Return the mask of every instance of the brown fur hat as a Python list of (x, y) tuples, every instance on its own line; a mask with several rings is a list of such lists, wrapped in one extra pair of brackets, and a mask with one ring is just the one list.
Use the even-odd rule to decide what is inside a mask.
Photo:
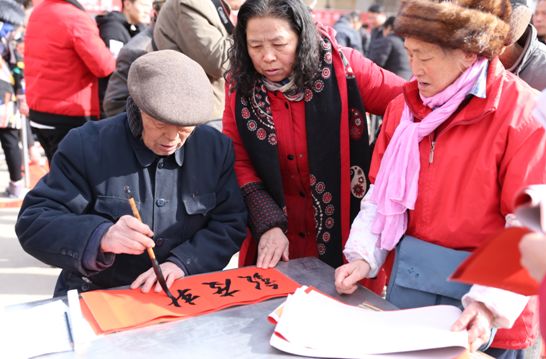
[(510, 27), (509, 23), (511, 11), (510, 0), (402, 0), (399, 12), (395, 22), (394, 28), (397, 33), (404, 37), (415, 37), (421, 40), (449, 48), (458, 49), (484, 56), (490, 59), (498, 55), (506, 43)]

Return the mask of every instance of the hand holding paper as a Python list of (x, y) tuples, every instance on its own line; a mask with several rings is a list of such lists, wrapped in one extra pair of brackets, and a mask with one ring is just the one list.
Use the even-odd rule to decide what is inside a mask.
[(533, 185), (524, 189), (516, 196), (515, 203), (515, 214), (522, 225), (536, 232), (540, 232), (544, 233), (546, 229), (546, 185)]
[[(543, 233), (537, 236), (543, 236), (546, 229), (546, 185), (533, 185), (524, 189), (516, 196), (515, 205), (515, 213), (519, 222), (528, 228), (520, 228), (516, 227), (504, 229), (502, 232), (490, 239), (472, 253), (459, 267), (453, 274), (451, 278), (453, 280), (471, 284), (479, 284), (508, 290), (525, 295), (533, 295), (538, 293), (538, 284), (535, 279), (546, 271), (546, 267), (540, 270), (538, 262), (543, 261), (546, 244), (540, 245), (536, 235), (530, 235), (520, 244), (523, 237), (534, 231)], [(522, 263), (529, 267), (536, 278), (532, 277)], [(524, 259), (520, 256), (520, 248), (526, 252)]]
[(538, 282), (542, 281), (546, 272), (546, 236), (542, 233), (531, 233), (524, 236), (520, 242), (519, 247), (521, 255), (521, 263), (523, 267), (527, 269), (531, 276)]
[(518, 245), (521, 239), (526, 234), (531, 232), (527, 229), (514, 227), (505, 229), (497, 236), (493, 237), (472, 253), (459, 267), (452, 275), (450, 279), (453, 280), (471, 284), (477, 284), (504, 289), (525, 295), (533, 295), (537, 293), (538, 289), (538, 284), (521, 265)]

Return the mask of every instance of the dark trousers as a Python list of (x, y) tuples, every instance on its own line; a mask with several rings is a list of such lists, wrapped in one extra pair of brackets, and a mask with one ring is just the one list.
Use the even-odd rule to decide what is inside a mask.
[(2, 148), (3, 149), (10, 177), (10, 180), (14, 182), (22, 179), (22, 173), (21, 169), (22, 165), (22, 154), (21, 150), (19, 146), (19, 130), (15, 129), (7, 128), (0, 128), (0, 140)]
[(524, 359), (525, 355), (524, 354), (524, 350), (513, 350), (501, 349), (491, 348), (487, 350), (486, 349), (485, 353), (497, 359)]
[(29, 120), (37, 124), (48, 126), (51, 128), (47, 129), (34, 127), (34, 132), (43, 148), (50, 164), (52, 159), (52, 158), (57, 149), (59, 143), (66, 135), (70, 129), (78, 127), (90, 120), (96, 120), (96, 117), (92, 116), (69, 116), (43, 112), (30, 109), (29, 114)]
[(39, 141), (45, 152), (47, 158), (50, 164), (53, 156), (57, 149), (58, 145), (61, 141), (72, 128), (72, 127), (59, 126), (53, 129), (49, 129), (35, 128), (33, 129)]

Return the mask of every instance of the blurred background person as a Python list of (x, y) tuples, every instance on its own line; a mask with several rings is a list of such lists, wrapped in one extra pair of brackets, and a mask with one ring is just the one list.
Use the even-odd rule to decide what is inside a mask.
[(115, 60), (101, 38), (96, 24), (76, 0), (67, 1), (45, 0), (34, 8), (29, 20), (25, 37), (25, 79), (27, 87), (26, 95), (29, 108), (30, 121), (50, 163), (58, 144), (70, 129), (80, 126), (87, 121), (99, 119), (98, 78), (110, 75), (115, 67)]
[[(122, 11), (113, 11), (100, 15), (96, 16), (95, 20), (99, 29), (100, 36), (115, 58), (116, 58), (124, 45), (128, 43), (131, 39), (146, 28), (151, 23), (152, 3), (153, 0), (122, 0)], [(109, 75), (99, 79), (99, 100), (101, 108), (101, 118), (107, 117), (102, 105), (103, 105), (104, 98), (109, 79)]]
[(383, 29), (382, 27), (387, 18), (384, 12), (383, 6), (379, 4), (372, 4), (368, 9), (367, 19), (367, 23), (369, 27), (370, 35), (370, 47), (376, 39), (383, 37)]
[(95, 19), (99, 30), (100, 36), (115, 58), (123, 46), (133, 37), (137, 35), (140, 31), (144, 30), (151, 21), (152, 5), (152, 0), (122, 0), (122, 11), (112, 11), (101, 15), (97, 15)]
[(535, 12), (533, 18), (533, 24), (537, 30), (538, 40), (542, 42), (542, 43), (546, 43), (546, 0), (537, 0)]
[(221, 130), (221, 120), (225, 102), (224, 95), (224, 86), (225, 82), (223, 76), (228, 67), (228, 51), (232, 44), (232, 35), (234, 24), (235, 15), (244, 0), (167, 0), (155, 24), (153, 37), (155, 44), (159, 50), (172, 49), (183, 53), (201, 65), (209, 78), (214, 90), (213, 112), (209, 125)]
[[(19, 147), (19, 131), (21, 124), (19, 106), (25, 106), (20, 73), (15, 52), (15, 44), (14, 37), (19, 26), (23, 25), (25, 13), (21, 5), (12, 0), (0, 0), (0, 124), (0, 140), (9, 172), (10, 182), (4, 194), (11, 198), (22, 198), (25, 193), (25, 186), (21, 172), (22, 162), (22, 153)], [(27, 108), (23, 108), (24, 113)]]
[(230, 70), (226, 76), (229, 81), (226, 91), (226, 106), (223, 119), (225, 132), (233, 141), (236, 158), (235, 170), (249, 213), (249, 225), (252, 235), (245, 240), (239, 256), (239, 265), (256, 265), (263, 268), (274, 267), (279, 261), (309, 256), (314, 256), (335, 268), (343, 263), (342, 247), (348, 234), (350, 221), (358, 211), (361, 199), (367, 190), (367, 177), (370, 153), (365, 112), (383, 114), (389, 102), (400, 93), (404, 80), (378, 67), (354, 49), (338, 46), (333, 29), (314, 23), (308, 10), (301, 0), (247, 0), (240, 10), (234, 34), (234, 43), (230, 56)]
[(387, 19), (383, 25), (383, 37), (377, 39), (369, 51), (368, 58), (375, 63), (383, 68), (396, 74), (406, 80), (410, 79), (412, 74), (407, 53), (404, 47), (404, 40), (394, 32), (394, 27), (395, 17), (393, 15)]
[(333, 27), (336, 32), (335, 38), (340, 46), (349, 47), (363, 53), (362, 42), (362, 38), (359, 31), (362, 25), (359, 12), (353, 11), (340, 17)]
[(32, 0), (19, 1), (25, 10), (25, 17), (24, 24), (18, 28), (14, 34), (15, 49), (14, 54), (16, 65), (13, 70), (15, 81), (21, 84), (18, 96), (20, 114), (28, 118), (24, 123), (26, 127), (26, 134), (28, 149), (28, 157), (29, 165), (33, 165), (44, 166), (46, 162), (45, 158), (41, 154), (42, 150), (40, 144), (35, 141), (34, 135), (28, 119), (29, 114), (29, 110), (25, 95), (26, 89), (24, 79), (24, 40), (26, 28), (31, 13), (33, 8)]
[(362, 25), (359, 31), (362, 41), (362, 45), (363, 53), (366, 57), (367, 56), (370, 42), (371, 39), (371, 35), (369, 29), (369, 25), (366, 23), (362, 23)]
[(129, 69), (132, 63), (139, 57), (153, 50), (152, 46), (153, 28), (160, 10), (166, 0), (154, 0), (152, 4), (153, 8), (152, 12), (151, 23), (142, 31), (131, 39), (128, 43), (123, 46), (116, 59), (116, 69), (109, 78), (103, 102), (103, 109), (106, 117), (110, 117), (125, 111), (126, 100), (129, 95), (127, 85), (127, 78)]
[(534, 26), (530, 23), (532, 15), (532, 10), (528, 7), (527, 0), (511, 0), (512, 8), (512, 12), (510, 18), (511, 29), (507, 41), (507, 45), (499, 57), (503, 65), (506, 69), (522, 79), (534, 88), (540, 91), (546, 88), (546, 45), (540, 42), (537, 37), (537, 31)]

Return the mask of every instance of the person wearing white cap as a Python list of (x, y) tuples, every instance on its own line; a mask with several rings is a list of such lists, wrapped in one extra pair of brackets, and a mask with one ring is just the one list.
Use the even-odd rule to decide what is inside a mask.
[[(238, 250), (246, 234), (246, 210), (233, 170), (234, 157), (231, 140), (208, 126), (199, 126), (209, 119), (213, 92), (205, 72), (198, 64), (179, 52), (166, 50), (148, 53), (137, 59), (130, 68), (128, 78), (129, 97), (126, 112), (106, 120), (91, 122), (69, 133), (60, 145), (49, 172), (25, 198), (16, 226), (16, 232), (24, 250), (46, 263), (63, 268), (55, 289), (55, 295), (63, 295), (67, 290), (76, 288), (81, 291), (127, 285), (147, 291), (152, 290), (161, 291), (145, 249), (153, 247), (168, 286), (176, 279), (186, 275), (221, 270)], [(127, 185), (132, 192), (142, 218), (142, 223), (133, 217), (125, 189)]]

